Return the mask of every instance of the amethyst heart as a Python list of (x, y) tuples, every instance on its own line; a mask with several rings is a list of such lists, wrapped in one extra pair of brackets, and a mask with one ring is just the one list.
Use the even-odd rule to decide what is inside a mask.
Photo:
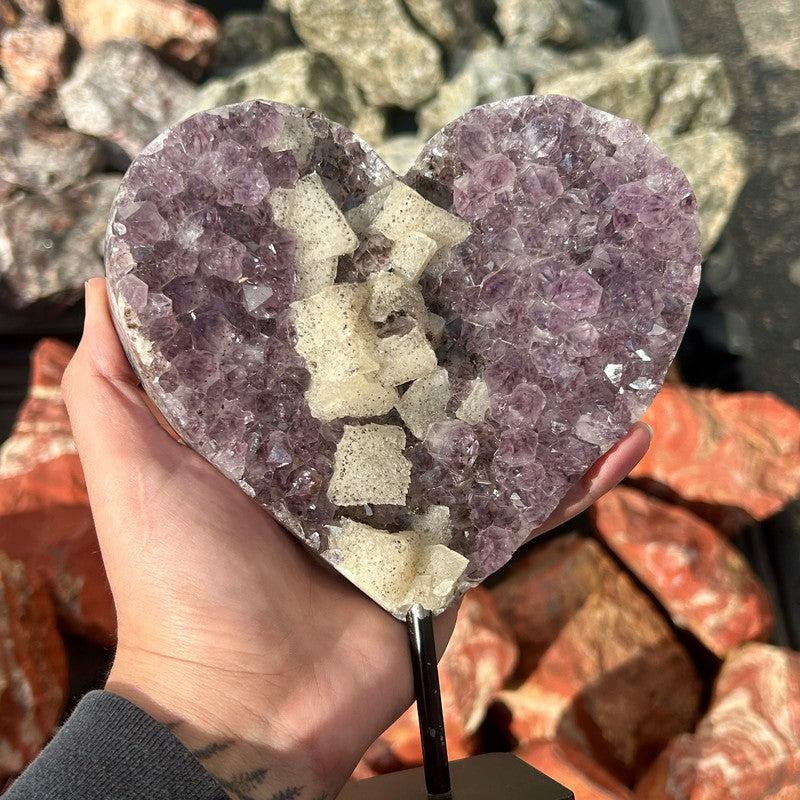
[(695, 198), (685, 177), (635, 125), (560, 96), (518, 98), (473, 109), (432, 137), (409, 174), (400, 179), (356, 135), (316, 113), (272, 102), (250, 102), (198, 114), (158, 137), (130, 166), (112, 210), (105, 253), (110, 295), (120, 336), (146, 390), (181, 437), (376, 601), (399, 617), (416, 601), (439, 612), (459, 593), (501, 567), (593, 462), (619, 440), (652, 400), (677, 349), (698, 284), (700, 255)]

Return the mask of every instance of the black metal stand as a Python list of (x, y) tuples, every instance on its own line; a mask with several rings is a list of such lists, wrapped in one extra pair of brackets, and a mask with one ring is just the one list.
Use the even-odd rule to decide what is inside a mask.
[(433, 628), (433, 614), (416, 604), (409, 612), (406, 619), (410, 646), (423, 756), (423, 767), (381, 776), (346, 786), (339, 796), (339, 800), (499, 800), (575, 800), (572, 792), (509, 753), (492, 753), (448, 763), (444, 722)]
[(451, 785), (435, 643), (433, 629), (433, 614), (418, 604), (410, 609), (406, 619), (409, 638), (423, 758), (426, 787), (430, 800), (451, 800)]

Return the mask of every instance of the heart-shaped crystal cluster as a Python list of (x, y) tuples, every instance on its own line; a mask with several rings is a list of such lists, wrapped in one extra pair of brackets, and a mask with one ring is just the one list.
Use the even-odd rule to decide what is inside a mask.
[(161, 135), (129, 168), (112, 211), (105, 255), (113, 313), (124, 345), (144, 387), (180, 436), (363, 591), (399, 617), (415, 602), (439, 612), (457, 595), (504, 564), (597, 458), (618, 441), (654, 397), (680, 341), (699, 279), (700, 254), (695, 201), (686, 179), (635, 125), (560, 96), (518, 98), (473, 109), (432, 138), (407, 176), (399, 178), (356, 135), (314, 112), (271, 102), (247, 102), (195, 115)]

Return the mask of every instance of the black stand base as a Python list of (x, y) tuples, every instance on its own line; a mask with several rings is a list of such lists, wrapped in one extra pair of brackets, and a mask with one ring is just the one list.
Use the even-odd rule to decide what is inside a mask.
[[(452, 800), (575, 800), (572, 792), (510, 753), (496, 753), (483, 755), (451, 762)], [(430, 800), (426, 790), (423, 767), (382, 776), (348, 785), (339, 796), (339, 800)]]

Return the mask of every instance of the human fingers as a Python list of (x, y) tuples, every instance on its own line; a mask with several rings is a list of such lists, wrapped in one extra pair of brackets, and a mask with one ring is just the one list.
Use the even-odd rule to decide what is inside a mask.
[[(82, 339), (74, 357), (68, 366), (62, 382), (66, 404), (96, 517), (102, 517), (110, 505), (143, 474), (150, 471), (161, 462), (172, 462), (184, 449), (170, 438), (153, 414), (124, 353), (111, 320), (104, 279), (96, 278), (86, 284), (86, 315)], [(100, 531), (102, 519), (96, 519)]]
[(646, 453), (652, 438), (652, 430), (646, 423), (638, 422), (628, 432), (624, 438), (599, 459), (567, 494), (547, 521), (533, 532), (529, 539), (548, 531), (576, 516), (589, 507), (599, 498), (623, 480)]
[(86, 283), (86, 314), (82, 339), (75, 355), (65, 372), (63, 384), (66, 403), (77, 444), (86, 468), (124, 454), (126, 460), (150, 452), (154, 442), (161, 444), (165, 441), (164, 431), (129, 364), (118, 338), (111, 319), (104, 279), (96, 278)]

